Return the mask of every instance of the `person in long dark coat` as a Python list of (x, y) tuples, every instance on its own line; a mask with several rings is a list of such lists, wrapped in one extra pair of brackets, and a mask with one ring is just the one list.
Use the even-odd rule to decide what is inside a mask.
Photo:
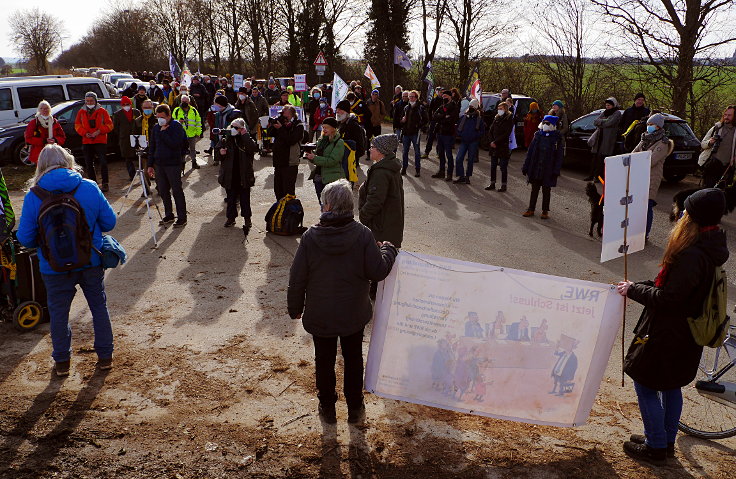
[(528, 149), (522, 172), (532, 186), (528, 210), (523, 213), (523, 217), (530, 217), (534, 215), (540, 189), (543, 194), (541, 219), (549, 219), (551, 188), (556, 186), (557, 180), (563, 163), (564, 147), (562, 136), (557, 129), (558, 116), (548, 115), (543, 118), (541, 129), (536, 132)]
[(239, 203), (241, 216), (244, 220), (243, 232), (248, 233), (252, 225), (251, 218), (252, 214), (250, 202), (250, 195), (251, 189), (255, 184), (255, 179), (253, 166), (254, 156), (257, 146), (253, 140), (242, 118), (236, 118), (230, 122), (228, 135), (223, 137), (218, 146), (221, 160), (219, 168), (218, 183), (227, 191), (226, 199), (227, 203), (225, 228), (235, 226)]
[(131, 146), (130, 139), (130, 135), (134, 134), (135, 126), (135, 119), (141, 115), (140, 111), (132, 107), (132, 101), (124, 95), (121, 99), (121, 109), (113, 114), (113, 131), (117, 138), (121, 156), (125, 161), (126, 168), (131, 182), (135, 175), (137, 162), (135, 150)]

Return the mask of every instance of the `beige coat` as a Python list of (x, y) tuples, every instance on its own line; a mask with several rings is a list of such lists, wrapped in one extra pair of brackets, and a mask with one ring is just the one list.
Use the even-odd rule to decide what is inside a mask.
[[(674, 149), (674, 143), (671, 139), (666, 142), (662, 141), (657, 141), (649, 147), (648, 151), (651, 151), (650, 183), (649, 192), (649, 199), (655, 200), (663, 177), (663, 169), (665, 160)], [(644, 151), (642, 149), (642, 143), (641, 140), (632, 152), (633, 153)]]

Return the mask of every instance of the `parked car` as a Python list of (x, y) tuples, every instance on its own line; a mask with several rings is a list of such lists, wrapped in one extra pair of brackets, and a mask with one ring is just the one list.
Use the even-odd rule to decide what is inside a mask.
[[(0, 163), (4, 164), (13, 163), (24, 163), (29, 154), (28, 148), (25, 143), (24, 134), (27, 125), (35, 116), (35, 112), (19, 123), (0, 128)], [(64, 147), (70, 149), (78, 160), (83, 163), (82, 138), (76, 131), (74, 125), (77, 113), (85, 104), (84, 100), (77, 100), (63, 102), (52, 107), (52, 115), (57, 118), (66, 135), (66, 140)], [(106, 109), (111, 116), (120, 109), (120, 99), (100, 99), (99, 103)], [(118, 154), (118, 144), (114, 134), (109, 134), (108, 139), (108, 155)]]
[(118, 97), (122, 96), (122, 92), (128, 88), (132, 83), (136, 83), (139, 87), (142, 84), (147, 87), (148, 83), (143, 81), (139, 79), (131, 78), (125, 78), (127, 79), (122, 79), (118, 81), (118, 85), (121, 85), (117, 89), (117, 93)]
[[(528, 114), (530, 103), (538, 101), (532, 97), (512, 93), (511, 97), (515, 106), (514, 116), (517, 145), (521, 148), (525, 146), (524, 135), (524, 117)], [(496, 113), (498, 103), (501, 97), (500, 93), (482, 92), (482, 108), (486, 122), (486, 126), (491, 126), (489, 125)]]
[(115, 70), (109, 69), (100, 69), (102, 70), (98, 70), (93, 73), (94, 76), (100, 79), (102, 79), (103, 75), (113, 73), (115, 73)]
[[(686, 175), (695, 171), (700, 150), (700, 142), (686, 121), (676, 116), (663, 113), (665, 120), (664, 128), (667, 135), (675, 144), (672, 154), (665, 159), (663, 177), (670, 182), (676, 182), (682, 180)], [(593, 158), (588, 145), (588, 140), (595, 130), (593, 123), (603, 110), (599, 109), (581, 117), (571, 122), (569, 131), (566, 137), (566, 146), (565, 159), (582, 161), (588, 164)], [(623, 136), (617, 146), (617, 151), (623, 152)]]
[(53, 77), (47, 78), (17, 79), (7, 80), (0, 77), (0, 127), (16, 123), (32, 114), (35, 114), (39, 102), (44, 99), (53, 105), (70, 100), (83, 99), (85, 94), (90, 91), (95, 92), (99, 98), (109, 98), (110, 95), (101, 80), (88, 77)]

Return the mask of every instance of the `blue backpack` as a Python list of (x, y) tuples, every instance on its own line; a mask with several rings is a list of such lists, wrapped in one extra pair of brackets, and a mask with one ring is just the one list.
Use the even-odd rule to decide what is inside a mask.
[(92, 235), (85, 217), (84, 211), (79, 203), (74, 197), (78, 187), (69, 192), (51, 192), (35, 185), (31, 190), (41, 201), (38, 217), (39, 237), (39, 243), (44, 256), (53, 270), (57, 272), (67, 272), (89, 266), (92, 248)]

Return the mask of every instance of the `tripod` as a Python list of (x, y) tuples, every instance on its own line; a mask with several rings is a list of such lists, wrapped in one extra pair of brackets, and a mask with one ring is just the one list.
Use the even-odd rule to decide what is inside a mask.
[[(127, 190), (120, 208), (117, 214), (119, 216), (125, 203), (131, 191), (135, 185), (139, 180), (142, 188), (142, 198), (144, 198), (147, 210), (147, 214), (151, 231), (152, 238), (154, 243), (154, 248), (158, 247), (157, 239), (150, 208), (151, 202), (151, 198), (149, 192), (150, 187), (146, 181), (145, 172), (142, 166), (142, 157), (144, 153), (143, 148), (137, 147), (136, 150), (136, 154), (138, 158), (138, 166), (133, 179)], [(163, 219), (158, 205), (154, 203), (154, 205), (161, 219)]]

